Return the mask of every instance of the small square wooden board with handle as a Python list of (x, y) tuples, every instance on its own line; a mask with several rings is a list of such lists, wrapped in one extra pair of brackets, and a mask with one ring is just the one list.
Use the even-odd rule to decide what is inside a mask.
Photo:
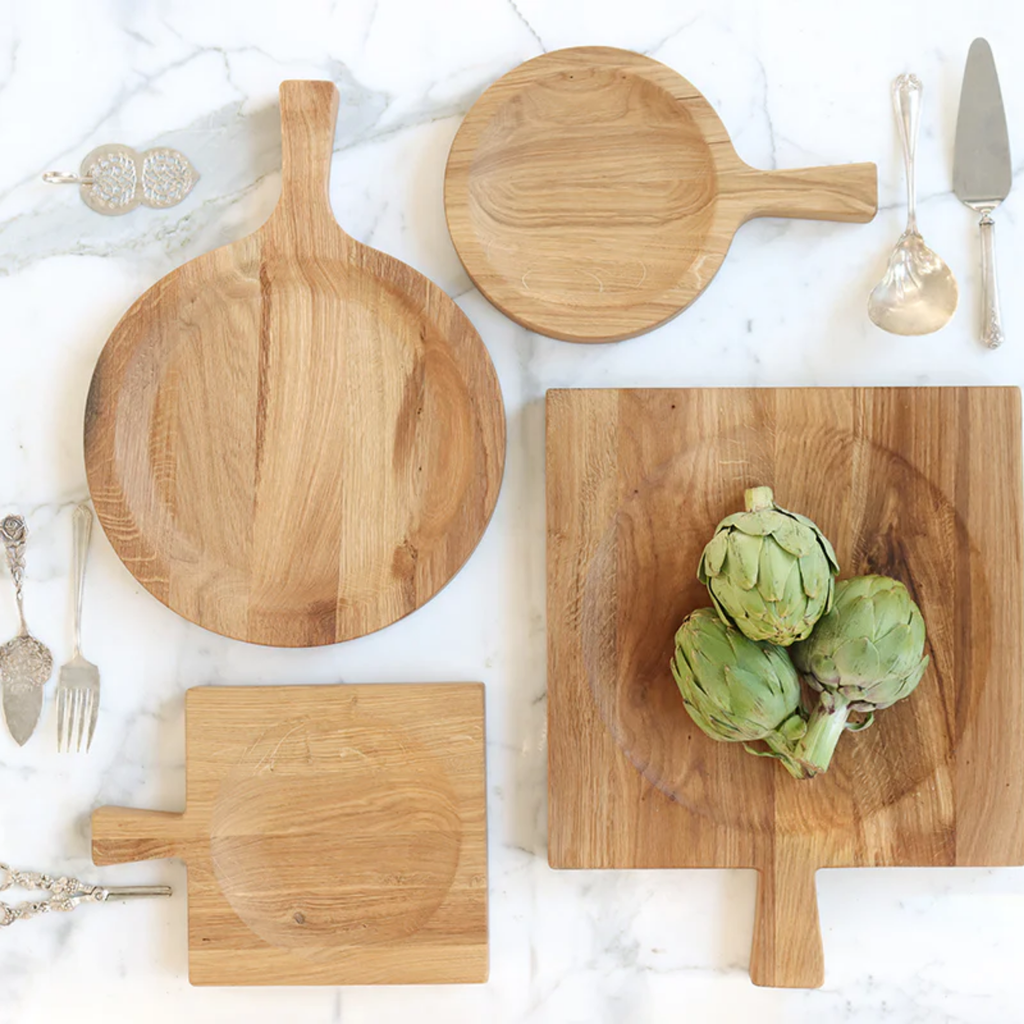
[(100, 865), (156, 858), (179, 857), (188, 865), (190, 981), (197, 985), (402, 984), (484, 982), (488, 974), (486, 807), (483, 685), (467, 684), (205, 687), (188, 690), (186, 701), (187, 795), (184, 814), (101, 806), (93, 815), (93, 860)]

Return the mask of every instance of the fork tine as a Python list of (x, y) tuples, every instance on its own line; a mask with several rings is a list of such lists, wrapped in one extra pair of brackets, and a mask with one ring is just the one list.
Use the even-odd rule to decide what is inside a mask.
[(90, 692), (90, 711), (87, 740), (86, 743), (86, 753), (89, 751), (97, 723), (99, 706), (99, 692), (94, 690)]
[(79, 696), (77, 689), (72, 689), (69, 693), (69, 700), (67, 730), (67, 749), (69, 753), (73, 752), (74, 735), (75, 725), (77, 718), (77, 707)]
[(81, 748), (81, 738), (84, 709), (84, 705), (86, 697), (86, 693), (83, 689), (79, 688), (76, 693), (75, 725), (76, 737), (76, 752), (80, 752)]
[(87, 752), (88, 731), (89, 723), (91, 717), (93, 701), (93, 694), (91, 689), (85, 691), (84, 698), (82, 720), (82, 735), (81, 740), (84, 745), (84, 751)]
[(62, 687), (58, 687), (57, 696), (57, 738), (58, 752), (65, 752), (64, 743), (64, 729), (66, 706), (66, 689)]
[(73, 741), (76, 716), (77, 701), (78, 695), (77, 690), (73, 689), (69, 691), (68, 699), (67, 720), (67, 750), (70, 754), (73, 750)]
[(85, 707), (87, 695), (87, 691), (80, 688), (77, 693), (78, 698), (76, 708), (76, 725), (77, 733), (76, 752), (80, 754), (84, 726), (85, 712)]

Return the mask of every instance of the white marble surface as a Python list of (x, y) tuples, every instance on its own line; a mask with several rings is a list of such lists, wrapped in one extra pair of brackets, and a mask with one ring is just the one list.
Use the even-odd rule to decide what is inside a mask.
[[(107, 335), (129, 302), (174, 266), (258, 226), (279, 191), (276, 88), (283, 77), (332, 77), (343, 93), (331, 190), (336, 215), (352, 234), (418, 267), (457, 297), (486, 340), (500, 376), (509, 418), (508, 471), (494, 521), (468, 566), (437, 599), (411, 618), (364, 640), (313, 651), (267, 651), (213, 636), (176, 618), (134, 583), (100, 534), (93, 545), (86, 615), (87, 650), (104, 672), (101, 725), (89, 758), (57, 757), (52, 713), (24, 750), (0, 732), (0, 858), (109, 880), (168, 881), (179, 889), (172, 902), (95, 908), (34, 921), (0, 933), (0, 1023), (112, 1021), (482, 1022), (831, 1021), (1024, 1021), (1024, 869), (824, 871), (817, 876), (827, 969), (821, 992), (757, 990), (747, 977), (755, 876), (741, 872), (551, 872), (545, 854), (545, 665), (542, 396), (549, 386), (1024, 382), (1024, 241), (1015, 228), (1024, 195), (1021, 181), (997, 218), (1007, 346), (987, 353), (974, 342), (979, 280), (974, 218), (950, 194), (953, 135), (962, 64), (971, 38), (984, 33), (996, 49), (1015, 153), (1024, 154), (1024, 65), (1017, 59), (1024, 12), (1013, 0), (932, 0), (930, 4), (641, 0), (385, 0), (197, 2), (4, 1), (0, 5), (0, 329), (2, 340), (0, 509), (24, 509), (30, 520), (29, 619), (61, 663), (69, 654), (70, 507), (86, 494), (80, 426), (91, 369)], [(176, 809), (183, 799), (183, 691), (200, 683), (477, 680), (487, 682), (492, 954), (490, 983), (477, 987), (230, 990), (191, 989), (186, 978), (185, 869), (169, 861), (99, 871), (90, 866), (88, 813), (101, 802)], [(618, 346), (573, 346), (526, 333), (494, 311), (469, 284), (445, 232), (440, 186), (447, 149), (461, 116), (490, 81), (538, 51), (590, 41), (643, 50), (682, 71), (712, 100), (746, 160), (769, 168), (873, 159), (879, 164), (882, 210), (870, 226), (760, 221), (742, 229), (718, 278), (693, 308), (663, 329)], [(961, 280), (962, 307), (946, 331), (924, 340), (895, 340), (869, 325), (863, 302), (904, 219), (901, 171), (888, 97), (890, 79), (911, 69), (926, 82), (919, 179), (922, 230)], [(107, 220), (85, 209), (74, 191), (41, 184), (42, 170), (74, 167), (91, 147), (104, 142), (179, 145), (203, 175), (182, 207)], [(13, 598), (0, 579), (0, 634), (15, 630)]]

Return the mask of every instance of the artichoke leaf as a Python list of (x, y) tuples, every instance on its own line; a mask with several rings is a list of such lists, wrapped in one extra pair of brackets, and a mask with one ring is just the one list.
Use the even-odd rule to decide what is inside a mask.
[(763, 541), (761, 537), (748, 535), (741, 532), (733, 532), (728, 535), (728, 556), (724, 568), (733, 583), (744, 591), (751, 590), (757, 581), (760, 557)]
[(909, 668), (915, 659), (913, 655), (914, 649), (912, 627), (906, 623), (900, 623), (875, 640), (875, 647), (878, 653), (880, 664), (890, 671), (902, 663), (910, 652), (912, 659), (907, 666)]
[(730, 529), (736, 529), (748, 536), (763, 537), (769, 535), (778, 524), (778, 522), (782, 517), (775, 511), (771, 509), (765, 509), (752, 512), (746, 512), (738, 513), (726, 520)]
[(804, 593), (799, 561), (791, 560), (788, 567), (788, 572), (782, 593), (776, 602), (776, 611), (781, 620), (792, 621), (801, 615), (806, 605), (806, 597)]
[(842, 676), (833, 658), (827, 655), (815, 654), (812, 659), (809, 666), (815, 680), (822, 684), (836, 684)]
[(734, 584), (731, 574), (712, 581), (710, 588), (725, 608), (736, 620), (741, 618), (755, 621), (764, 620), (768, 611), (764, 601), (757, 589), (742, 590)]
[(728, 625), (734, 625), (733, 620), (716, 596), (713, 588), (709, 585), (708, 589), (714, 608), (722, 622)]
[(736, 665), (725, 665), (724, 672), (728, 685), (729, 701), (732, 711), (738, 715), (754, 717), (763, 712), (765, 703), (760, 692), (764, 688), (774, 696), (781, 693), (781, 683), (766, 672), (749, 671)]
[(771, 534), (780, 547), (792, 555), (798, 558), (808, 555), (815, 548), (815, 535), (788, 516), (780, 516), (781, 521), (776, 529)]
[(917, 686), (927, 669), (930, 662), (930, 656), (925, 656), (920, 663), (905, 679), (898, 695), (897, 699), (901, 699), (911, 693)]
[(812, 530), (817, 540), (820, 544), (832, 569), (834, 575), (838, 575), (840, 568), (833, 546), (826, 536), (812, 520), (795, 512), (786, 512), (799, 523)]
[(910, 618), (910, 611), (900, 591), (893, 589), (875, 590), (870, 599), (861, 602), (873, 609), (875, 623), (873, 632), (875, 636), (882, 635), (895, 626), (908, 623)]
[(780, 602), (785, 595), (786, 588), (793, 566), (792, 556), (777, 544), (763, 543), (761, 547), (758, 577), (758, 591), (765, 601)]
[(842, 636), (847, 637), (877, 637), (876, 623), (877, 621), (876, 602), (865, 597), (845, 604), (841, 621), (842, 627)]
[(876, 680), (882, 675), (878, 653), (869, 636), (855, 635), (839, 645), (833, 656), (837, 669), (843, 678), (858, 682)]
[[(721, 571), (728, 553), (728, 533), (720, 532), (715, 535), (705, 548), (701, 560), (701, 569), (698, 574), (699, 579), (702, 571), (706, 577), (717, 576)], [(700, 580), (706, 583), (707, 578)]]
[(803, 591), (806, 596), (811, 599), (821, 598), (824, 605), (827, 590), (832, 584), (833, 578), (826, 562), (815, 552), (800, 559), (799, 562)]
[(867, 576), (863, 577), (857, 577), (843, 581), (843, 587), (840, 600), (843, 606), (853, 601), (870, 596), (873, 586), (873, 577)]

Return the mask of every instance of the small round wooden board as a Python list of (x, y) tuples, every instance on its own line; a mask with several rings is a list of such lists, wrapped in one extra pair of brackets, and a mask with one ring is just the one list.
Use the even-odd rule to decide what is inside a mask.
[(281, 201), (266, 224), (247, 238), (204, 255), (168, 274), (134, 304), (112, 333), (95, 369), (86, 414), (85, 451), (90, 490), (99, 520), (128, 570), (154, 595), (188, 620), (229, 637), (276, 646), (311, 646), (342, 641), (380, 629), (420, 607), (450, 580), (472, 552), (491, 517), (502, 478), (505, 444), (504, 408), (492, 362), (471, 322), (442, 290), (412, 268), (347, 236), (334, 220), (327, 191), (338, 99), (331, 82), (284, 82), (281, 87), (283, 162)]
[(720, 267), (735, 231), (748, 219), (762, 216), (869, 222), (877, 209), (877, 173), (872, 163), (798, 170), (757, 171), (739, 159), (717, 114), (697, 89), (672, 69), (644, 55), (609, 47), (578, 47), (546, 54), (524, 63), (493, 84), (469, 111), (453, 142), (446, 171), (445, 200), (449, 230), (463, 265), (478, 288), (501, 311), (530, 330), (568, 341), (597, 342), (621, 340), (651, 330), (680, 313), (700, 294)]

